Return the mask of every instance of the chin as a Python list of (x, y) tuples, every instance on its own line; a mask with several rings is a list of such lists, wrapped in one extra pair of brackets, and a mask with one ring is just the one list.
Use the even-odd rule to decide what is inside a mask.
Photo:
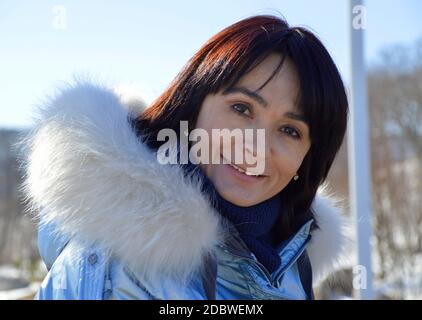
[(263, 196), (258, 195), (254, 192), (253, 194), (245, 190), (238, 190), (235, 188), (218, 188), (218, 184), (216, 187), (217, 192), (226, 200), (238, 206), (247, 207), (255, 205), (265, 200)]

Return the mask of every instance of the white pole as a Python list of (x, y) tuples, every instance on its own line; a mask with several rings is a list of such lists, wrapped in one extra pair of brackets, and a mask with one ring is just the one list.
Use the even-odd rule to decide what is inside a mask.
[(364, 56), (364, 30), (366, 27), (366, 10), (362, 3), (362, 0), (349, 0), (350, 8), (351, 64), (351, 106), (348, 130), (348, 148), (350, 199), (352, 213), (356, 220), (357, 244), (357, 255), (358, 267), (354, 269), (354, 287), (360, 299), (374, 299), (372, 268), (371, 263), (371, 184), (370, 155), (368, 121), (367, 92), (367, 86)]

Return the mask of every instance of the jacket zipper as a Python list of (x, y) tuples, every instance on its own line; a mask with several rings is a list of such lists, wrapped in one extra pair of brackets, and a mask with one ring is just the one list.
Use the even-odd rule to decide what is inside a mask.
[[(235, 255), (253, 263), (254, 264), (262, 271), (267, 279), (267, 281), (271, 284), (273, 283), (271, 275), (265, 266), (259, 262), (256, 258), (257, 257), (253, 258), (253, 253), (250, 254), (252, 255), (246, 255), (244, 251), (238, 250), (231, 247), (223, 247), (223, 249), (230, 252)], [(243, 240), (235, 233), (236, 235), (232, 237), (234, 237), (238, 238), (238, 242), (243, 243)]]
[(312, 236), (309, 234), (307, 238), (303, 244), (302, 245), (300, 249), (294, 256), (287, 265), (280, 269), (275, 271), (274, 282), (275, 283), (279, 282), (278, 281), (285, 272), (287, 270), (294, 264), (303, 253), (305, 250), (309, 241), (311, 240)]
[(246, 260), (251, 262), (257, 266), (264, 274), (266, 278), (267, 281), (272, 284), (272, 279), (271, 275), (264, 265), (263, 265), (258, 261), (250, 256), (244, 255), (245, 254), (240, 254), (230, 249), (224, 249), (235, 255)]
[(275, 287), (275, 285), (279, 279), (292, 264), (295, 263), (300, 256), (304, 251), (306, 248), (307, 243), (311, 240), (311, 235), (308, 235), (307, 239), (306, 239), (301, 248), (295, 255), (288, 264), (281, 269), (276, 271), (274, 277), (272, 277), (270, 273), (264, 265), (262, 264), (257, 260), (248, 255), (243, 254), (243, 252), (238, 251), (231, 248), (225, 249), (226, 248), (223, 249), (229, 251), (233, 254), (246, 260), (250, 261), (254, 264), (263, 272), (271, 286)]

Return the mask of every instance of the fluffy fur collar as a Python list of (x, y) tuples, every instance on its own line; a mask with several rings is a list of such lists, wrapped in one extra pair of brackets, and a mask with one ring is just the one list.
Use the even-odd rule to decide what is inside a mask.
[[(42, 208), (40, 217), (43, 223), (56, 223), (58, 231), (91, 243), (98, 243), (129, 266), (149, 276), (160, 274), (176, 275), (184, 278), (201, 265), (205, 255), (213, 252), (224, 236), (218, 215), (210, 205), (208, 200), (200, 191), (198, 182), (187, 180), (178, 166), (163, 166), (158, 163), (154, 154), (137, 137), (128, 122), (128, 108), (114, 92), (106, 88), (88, 83), (76, 83), (60, 91), (56, 96), (49, 99), (41, 106), (35, 127), (23, 142), (27, 156), (24, 190), (32, 205), (31, 210), (37, 212)], [(320, 229), (314, 231), (308, 251), (314, 271), (314, 277), (320, 279), (333, 270), (347, 244), (348, 239), (345, 234), (345, 220), (329, 198), (319, 194), (312, 204)]]

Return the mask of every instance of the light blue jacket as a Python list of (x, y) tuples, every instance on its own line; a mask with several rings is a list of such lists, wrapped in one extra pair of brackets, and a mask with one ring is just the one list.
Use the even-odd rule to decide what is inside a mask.
[[(49, 271), (35, 299), (187, 299), (208, 299), (201, 276), (197, 274), (186, 287), (177, 286), (169, 280), (162, 279), (156, 282), (141, 282), (135, 273), (116, 259), (109, 259), (103, 251), (95, 246), (80, 248), (75, 247), (76, 244), (64, 237), (55, 238), (51, 225), (43, 225), (39, 230), (38, 241), (39, 249)], [(298, 269), (298, 259), (305, 251), (310, 238), (309, 232), (312, 220), (303, 226), (279, 251), (282, 263), (279, 268), (270, 275), (264, 266), (260, 264), (234, 231), (235, 236), (231, 240), (235, 243), (228, 243), (217, 250), (217, 273), (215, 299), (310, 299), (309, 294), (304, 289)]]
[(345, 222), (339, 211), (325, 195), (318, 193), (311, 206), (319, 228), (311, 231), (312, 220), (307, 223), (292, 237), (278, 248), (282, 264), (272, 275), (259, 263), (239, 236), (235, 228), (215, 211), (208, 198), (201, 191), (201, 182), (186, 177), (179, 165), (162, 165), (157, 161), (157, 157), (138, 137), (129, 122), (132, 115), (112, 90), (87, 83), (78, 83), (63, 90), (43, 106), (38, 123), (25, 141), (28, 153), (27, 170), (25, 178), (25, 191), (34, 208), (39, 208), (40, 227), (38, 241), (41, 255), (49, 270), (36, 298), (43, 299), (305, 299), (309, 290), (310, 269), (312, 265), (313, 278), (319, 280), (332, 270), (347, 242), (344, 230)]

